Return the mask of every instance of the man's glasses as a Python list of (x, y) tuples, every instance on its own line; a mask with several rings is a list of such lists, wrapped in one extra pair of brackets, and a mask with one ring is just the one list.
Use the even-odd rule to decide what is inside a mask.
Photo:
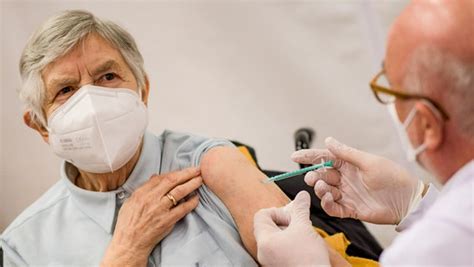
[(445, 111), (439, 104), (432, 100), (427, 97), (421, 95), (415, 94), (405, 93), (393, 90), (389, 88), (389, 84), (386, 78), (384, 69), (374, 77), (370, 83), (370, 86), (376, 98), (380, 103), (385, 104), (395, 103), (393, 102), (398, 98), (403, 100), (414, 99), (422, 99), (427, 101), (431, 104), (437, 109), (438, 109), (444, 119), (448, 121), (449, 117)]

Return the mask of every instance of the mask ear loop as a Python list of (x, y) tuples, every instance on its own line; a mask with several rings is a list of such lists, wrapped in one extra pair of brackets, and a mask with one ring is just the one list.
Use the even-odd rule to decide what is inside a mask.
[[(439, 119), (439, 121), (443, 122), (443, 117), (439, 110), (431, 103), (428, 101), (424, 99), (422, 99), (421, 102), (430, 108), (438, 119)], [(406, 130), (408, 127), (412, 122), (417, 112), (418, 112), (415, 106), (414, 106), (403, 123), (403, 126)]]
[[(435, 114), (435, 115), (439, 120), (439, 121), (443, 122), (443, 118), (442, 115), (438, 109), (430, 102), (422, 98), (421, 102), (430, 108)], [(417, 110), (414, 106), (411, 112), (410, 112), (405, 121), (403, 124), (406, 130), (408, 126), (409, 126), (417, 112)], [(411, 157), (415, 158), (416, 160), (416, 156), (422, 152), (427, 148), (427, 143), (423, 143), (415, 149), (413, 151)]]
[[(430, 102), (424, 99), (421, 100), (421, 101), (430, 108), (438, 119), (441, 124), (445, 123), (444, 122), (444, 119), (440, 111)], [(427, 148), (427, 144), (424, 143), (421, 145), (416, 149), (415, 148), (415, 153), (419, 154)]]
[(416, 148), (413, 152), (415, 156), (419, 154), (424, 151), (427, 147), (427, 145), (428, 144), (424, 143), (422, 144)]
[(414, 105), (407, 117), (403, 123), (403, 127), (406, 129), (407, 129), (409, 125), (410, 125), (414, 118), (417, 112), (417, 110), (415, 106)]
[(444, 121), (444, 119), (441, 113), (438, 108), (437, 108), (430, 102), (424, 99), (422, 99), (421, 102), (425, 104), (434, 112), (436, 117), (441, 121)]

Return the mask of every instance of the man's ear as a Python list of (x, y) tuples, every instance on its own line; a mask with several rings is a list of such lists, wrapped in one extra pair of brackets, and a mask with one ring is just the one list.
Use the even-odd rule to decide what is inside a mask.
[(145, 105), (147, 106), (149, 94), (149, 80), (147, 75), (145, 75), (145, 88), (143, 88), (142, 95), (142, 99)]
[(41, 136), (45, 142), (49, 144), (49, 134), (45, 127), (39, 124), (39, 123), (32, 119), (31, 112), (32, 111), (26, 110), (23, 115), (23, 119), (25, 124), (32, 129), (37, 131)]
[(424, 129), (424, 142), (428, 148), (426, 149), (434, 150), (438, 149), (441, 145), (444, 137), (444, 133), (443, 131), (444, 127), (444, 122), (440, 115), (441, 114), (436, 114), (436, 111), (426, 105), (422, 103), (417, 103), (416, 106), (420, 114), (421, 122), (420, 126), (423, 131)]

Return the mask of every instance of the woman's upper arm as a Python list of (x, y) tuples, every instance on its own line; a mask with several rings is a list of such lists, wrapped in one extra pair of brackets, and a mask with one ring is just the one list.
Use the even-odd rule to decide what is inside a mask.
[(231, 214), (238, 227), (239, 233), (246, 248), (251, 255), (256, 259), (257, 253), (255, 239), (253, 233), (253, 218), (255, 213), (262, 208), (285, 206), (289, 201), (285, 194), (273, 183), (265, 184), (261, 182), (267, 177), (259, 170), (237, 149), (233, 147), (214, 147), (204, 154), (201, 160), (201, 174), (204, 181), (208, 188), (213, 191), (225, 205)]

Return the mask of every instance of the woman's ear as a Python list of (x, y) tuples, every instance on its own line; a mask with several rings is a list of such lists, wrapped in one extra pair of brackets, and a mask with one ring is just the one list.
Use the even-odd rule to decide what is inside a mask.
[(441, 114), (436, 114), (437, 111), (425, 104), (421, 103), (417, 103), (416, 106), (420, 115), (421, 123), (420, 125), (422, 130), (424, 131), (424, 142), (429, 150), (434, 150), (438, 149), (441, 145), (444, 137), (444, 133), (443, 131), (444, 127), (444, 122), (440, 115)]
[(143, 88), (142, 95), (142, 100), (146, 106), (147, 106), (149, 94), (149, 80), (147, 75), (145, 75), (145, 88)]
[(31, 112), (32, 111), (28, 110), (24, 112), (23, 117), (24, 123), (30, 128), (38, 132), (41, 136), (45, 142), (49, 144), (49, 134), (45, 127), (40, 124), (36, 121), (32, 119)]

